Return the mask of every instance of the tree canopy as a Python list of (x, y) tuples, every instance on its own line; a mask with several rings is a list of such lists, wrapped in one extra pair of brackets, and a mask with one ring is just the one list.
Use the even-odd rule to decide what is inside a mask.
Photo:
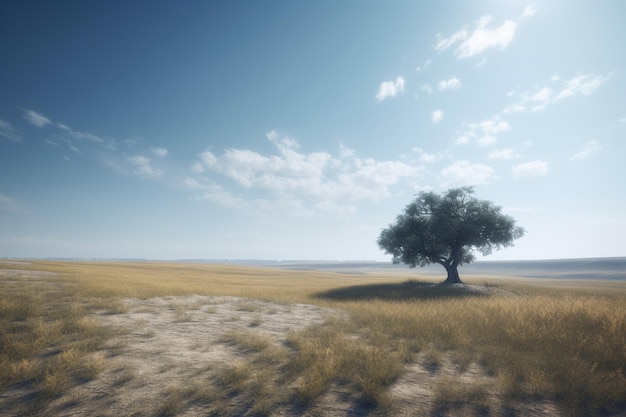
[(524, 236), (524, 229), (516, 226), (514, 218), (501, 213), (501, 208), (490, 201), (476, 199), (473, 195), (473, 187), (452, 188), (441, 195), (431, 192), (420, 192), (397, 218), (395, 223), (382, 231), (377, 241), (380, 248), (393, 256), (393, 262), (407, 264), (412, 267), (423, 266), (433, 263), (442, 265), (448, 274), (444, 284), (462, 283), (458, 273), (458, 266), (475, 260), (474, 249), (486, 256), (496, 250), (512, 245), (514, 240)]

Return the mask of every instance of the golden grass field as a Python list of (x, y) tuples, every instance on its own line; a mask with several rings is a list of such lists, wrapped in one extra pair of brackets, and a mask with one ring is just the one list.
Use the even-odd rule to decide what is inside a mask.
[[(320, 271), (292, 271), (257, 267), (151, 262), (122, 262), (0, 261), (0, 408), (2, 415), (111, 415), (104, 408), (90, 409), (90, 404), (114, 406), (123, 396), (142, 393), (125, 415), (427, 415), (431, 416), (626, 415), (626, 283), (622, 281), (555, 281), (506, 277), (464, 277), (470, 288), (443, 288), (432, 285), (414, 269), (402, 274), (342, 274)], [(123, 358), (135, 345), (110, 323), (133, 312), (151, 317), (158, 313), (158, 307), (147, 307), (149, 301), (166, 299), (172, 312), (171, 326), (202, 330), (209, 317), (226, 311), (221, 296), (238, 304), (223, 317), (224, 330), (211, 343), (196, 340), (191, 348), (208, 354), (226, 349), (234, 360), (194, 369), (193, 377), (179, 372), (164, 385), (151, 384)], [(323, 322), (288, 331), (282, 339), (260, 332), (283, 314), (297, 314), (291, 305), (313, 305), (327, 315)], [(97, 387), (110, 396), (107, 403), (77, 394), (81, 387)], [(160, 327), (148, 328), (151, 319), (143, 318), (142, 340), (154, 339)], [(176, 372), (156, 355), (146, 358), (163, 372)], [(131, 309), (130, 299), (143, 300), (143, 311)], [(191, 296), (213, 296), (182, 303)], [(244, 299), (261, 300), (263, 304), (240, 301)], [(103, 383), (114, 374), (116, 379), (108, 385)]]

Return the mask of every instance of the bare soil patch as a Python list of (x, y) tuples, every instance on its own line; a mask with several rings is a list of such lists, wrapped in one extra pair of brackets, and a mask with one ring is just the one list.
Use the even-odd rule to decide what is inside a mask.
[[(269, 337), (276, 343), (285, 343), (288, 332), (297, 331), (314, 324), (323, 324), (327, 317), (339, 312), (306, 304), (283, 304), (236, 297), (193, 296), (161, 297), (144, 300), (127, 298), (124, 303), (129, 312), (120, 314), (100, 314), (97, 319), (118, 333), (99, 355), (106, 354), (106, 369), (96, 379), (76, 387), (48, 407), (45, 415), (84, 416), (145, 416), (160, 415), (159, 407), (167, 390), (174, 386), (184, 389), (187, 385), (204, 381), (208, 382), (213, 373), (244, 358), (241, 350), (221, 340), (226, 335), (236, 332)], [(194, 416), (207, 415), (207, 409), (192, 407), (177, 415)]]

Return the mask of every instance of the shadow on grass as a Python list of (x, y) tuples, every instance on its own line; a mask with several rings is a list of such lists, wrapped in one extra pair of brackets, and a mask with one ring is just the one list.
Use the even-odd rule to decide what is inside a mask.
[(339, 288), (326, 291), (313, 295), (318, 298), (336, 301), (351, 301), (372, 300), (376, 299), (383, 300), (426, 300), (450, 298), (462, 298), (483, 297), (487, 295), (481, 292), (471, 291), (466, 287), (462, 285), (458, 285), (450, 286), (410, 280), (402, 283), (388, 283), (359, 285)]

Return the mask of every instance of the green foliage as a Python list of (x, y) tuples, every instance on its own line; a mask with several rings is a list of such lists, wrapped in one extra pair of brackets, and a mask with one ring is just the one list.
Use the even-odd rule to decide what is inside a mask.
[(472, 186), (448, 190), (443, 196), (432, 192), (421, 192), (412, 203), (406, 206), (405, 211), (397, 217), (396, 223), (383, 230), (378, 239), (378, 246), (393, 256), (393, 262), (407, 264), (412, 267), (438, 263), (445, 267), (448, 272), (448, 279), (458, 283), (457, 265), (472, 262), (475, 258), (473, 248), (487, 256), (494, 250), (512, 245), (514, 240), (523, 236), (524, 229), (515, 225), (514, 219), (501, 213), (501, 208), (488, 201), (472, 198), (473, 190)]

